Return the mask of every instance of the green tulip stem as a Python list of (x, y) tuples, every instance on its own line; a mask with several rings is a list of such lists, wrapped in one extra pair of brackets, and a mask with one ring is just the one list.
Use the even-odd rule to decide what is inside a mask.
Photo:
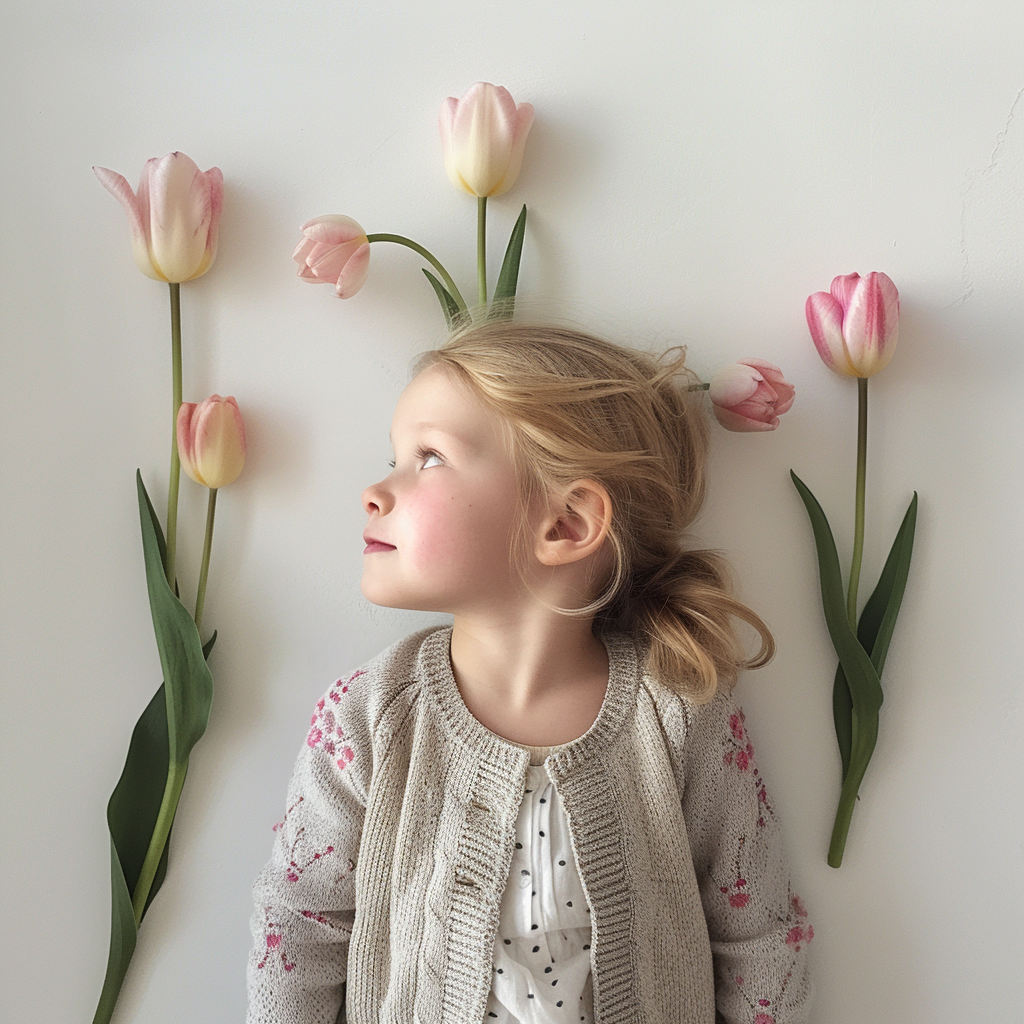
[(429, 262), (437, 271), (445, 283), (451, 295), (455, 300), (460, 310), (467, 310), (466, 304), (451, 276), (437, 258), (424, 247), (412, 240), (404, 236), (388, 233), (375, 233), (366, 236), (368, 242), (386, 241), (404, 245), (416, 252)]
[(851, 628), (856, 632), (857, 628), (857, 597), (863, 550), (865, 507), (866, 453), (867, 439), (867, 392), (868, 378), (858, 378), (858, 434), (854, 545), (848, 591), (847, 612)]
[(177, 417), (182, 401), (182, 351), (181, 326), (180, 284), (172, 281), (169, 285), (170, 290), (173, 394), (172, 399), (172, 435), (166, 539), (165, 571), (167, 580), (173, 591), (175, 585), (174, 581), (176, 553), (176, 527), (180, 472), (180, 461), (177, 444)]
[(702, 383), (690, 384), (687, 388), (687, 392), (707, 391), (710, 387), (710, 382), (700, 382)]
[(210, 488), (209, 492), (205, 538), (197, 595), (194, 619), (197, 631), (201, 633), (201, 623), (205, 598), (213, 534), (217, 494), (217, 488)]
[(841, 867), (852, 816), (858, 797), (858, 791), (867, 769), (867, 761), (862, 758), (857, 758), (856, 762), (851, 764), (851, 769), (843, 783), (826, 862), (833, 868)]
[(487, 302), (486, 257), (486, 212), (487, 196), (479, 196), (477, 206), (477, 254), (478, 302), (481, 309), (486, 308)]
[[(159, 864), (162, 858), (176, 811), (180, 795), (186, 777), (187, 763), (179, 764), (171, 761), (168, 766), (168, 773), (164, 792), (157, 818), (143, 864), (132, 897), (132, 903), (136, 927), (140, 925)], [(168, 691), (168, 701), (172, 700)]]

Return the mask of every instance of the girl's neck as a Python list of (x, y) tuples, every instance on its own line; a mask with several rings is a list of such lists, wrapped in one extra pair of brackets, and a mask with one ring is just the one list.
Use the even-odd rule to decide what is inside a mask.
[(597, 716), (607, 687), (608, 659), (603, 643), (593, 635), (591, 619), (574, 619), (549, 613), (528, 624), (511, 622), (487, 623), (456, 617), (451, 640), (451, 661), (456, 684), (468, 708), (481, 723), (497, 734), (518, 743), (545, 746), (568, 742), (585, 733)]

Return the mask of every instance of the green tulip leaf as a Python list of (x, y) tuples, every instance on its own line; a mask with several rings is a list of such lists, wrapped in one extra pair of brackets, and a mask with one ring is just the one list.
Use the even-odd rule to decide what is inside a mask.
[(202, 643), (191, 616), (167, 584), (157, 542), (159, 523), (139, 473), (137, 482), (147, 581), (153, 623), (167, 692), (169, 753), (172, 764), (186, 765), (190, 751), (206, 730), (213, 694), (213, 679), (203, 655)]
[(460, 318), (460, 309), (455, 299), (439, 280), (426, 268), (422, 268), (423, 272), (432, 286), (441, 305), (449, 331), (454, 330)]
[[(832, 532), (821, 506), (803, 482), (791, 470), (791, 476), (809, 515), (817, 551), (823, 609), (829, 634), (846, 678), (851, 699), (849, 731), (850, 741), (848, 766), (844, 779), (827, 862), (834, 867), (840, 867), (857, 793), (877, 741), (878, 713), (883, 697), (878, 672), (851, 626), (847, 617), (839, 561)], [(837, 733), (845, 727), (843, 722), (837, 721)]]
[(154, 841), (159, 851), (139, 920), (143, 920), (167, 873), (169, 838), (191, 750), (206, 729), (212, 699), (213, 681), (205, 660), (216, 639), (216, 631), (203, 647), (193, 621), (167, 583), (163, 565), (164, 537), (140, 475), (136, 474), (146, 572), (153, 621), (165, 681), (157, 690), (133, 729), (125, 764), (106, 809), (111, 845), (111, 933), (106, 974), (93, 1024), (108, 1024), (136, 946), (137, 927), (132, 898), (145, 873), (144, 865)]
[(849, 771), (852, 742), (853, 716), (853, 703), (845, 673), (841, 663), (837, 663), (833, 686), (833, 718), (836, 736), (841, 758), (841, 778), (845, 780)]
[[(875, 589), (862, 610), (857, 635), (864, 649), (870, 653), (871, 660), (880, 678), (883, 670), (889, 646), (905, 590), (913, 548), (918, 500), (915, 492), (892, 546)], [(852, 699), (841, 663), (837, 668), (833, 692), (833, 706), (837, 737), (841, 753), (844, 780), (849, 769), (852, 722)]]
[(217, 639), (217, 631), (215, 630), (208, 640), (203, 644), (202, 649), (203, 656), (205, 660), (208, 660), (210, 654)]
[(915, 492), (906, 512), (882, 571), (875, 591), (865, 606), (861, 616), (861, 626), (866, 628), (872, 637), (870, 645), (865, 644), (865, 649), (871, 650), (871, 659), (880, 677), (882, 672), (907, 583), (915, 535), (918, 498)]
[(512, 231), (494, 291), (490, 315), (496, 319), (511, 319), (513, 315), (527, 216), (527, 208), (524, 204)]
[(847, 617), (839, 561), (832, 532), (824, 512), (814, 496), (792, 470), (791, 476), (808, 511), (817, 550), (823, 609), (829, 634), (849, 681), (855, 708), (864, 713), (877, 712), (882, 702), (882, 692), (877, 672), (868, 655), (851, 628)]

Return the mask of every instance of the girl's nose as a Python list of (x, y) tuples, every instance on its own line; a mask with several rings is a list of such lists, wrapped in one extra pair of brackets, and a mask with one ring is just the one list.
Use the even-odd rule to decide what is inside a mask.
[(387, 514), (393, 506), (393, 499), (388, 490), (384, 487), (382, 482), (377, 482), (367, 487), (362, 494), (362, 505), (368, 515), (375, 512), (382, 516)]

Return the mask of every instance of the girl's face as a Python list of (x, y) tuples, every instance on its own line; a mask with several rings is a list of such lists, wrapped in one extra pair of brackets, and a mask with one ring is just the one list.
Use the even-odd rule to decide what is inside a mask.
[(525, 588), (510, 563), (510, 540), (518, 512), (518, 491), (513, 467), (493, 417), (468, 388), (438, 366), (422, 371), (401, 394), (392, 420), (393, 472), (363, 492), (362, 503), (368, 515), (361, 588), (366, 599), (381, 606), (453, 613), (499, 611)]

